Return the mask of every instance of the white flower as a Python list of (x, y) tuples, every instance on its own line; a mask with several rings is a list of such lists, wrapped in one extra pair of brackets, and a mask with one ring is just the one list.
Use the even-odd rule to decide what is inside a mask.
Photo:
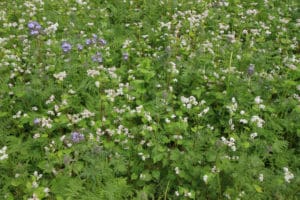
[(43, 193), (46, 193), (47, 196), (48, 194), (50, 191), (50, 190), (47, 186), (43, 191), (45, 192)]
[(97, 81), (96, 80), (95, 85), (98, 89), (100, 87), (100, 83), (101, 82)]
[(265, 109), (265, 105), (264, 104), (260, 104), (259, 107), (260, 109), (264, 110)]
[(32, 184), (32, 188), (37, 188), (39, 185), (35, 180)]
[(4, 148), (3, 146), (1, 150), (0, 148), (0, 156), (1, 154), (0, 159), (0, 160), (4, 160), (8, 158), (8, 154), (6, 154), (7, 146), (4, 146)]
[(94, 77), (100, 75), (100, 72), (96, 70), (90, 69), (88, 70), (87, 71), (87, 75), (91, 77)]
[(204, 175), (203, 178), (203, 180), (206, 184), (208, 181), (208, 175)]
[(261, 174), (259, 174), (259, 181), (262, 182), (263, 182), (264, 178), (264, 176), (261, 172)]
[(57, 31), (59, 25), (57, 24), (59, 23), (54, 23), (56, 24), (52, 24), (44, 30), (47, 35), (54, 33)]
[(257, 115), (253, 115), (255, 116), (252, 116), (251, 121), (253, 124), (255, 122), (257, 126), (257, 127), (262, 128), (262, 127), (265, 122), (265, 121), (258, 116)]
[(290, 172), (288, 168), (286, 167), (283, 168), (285, 174), (284, 177), (285, 181), (288, 183), (290, 183), (290, 180), (294, 178), (294, 174)]
[(180, 171), (178, 167), (175, 167), (175, 173), (178, 174), (180, 173)]
[(166, 123), (170, 123), (170, 121), (167, 117), (165, 120)]
[(65, 71), (63, 71), (58, 73), (57, 73), (53, 75), (54, 77), (60, 81), (64, 81), (63, 80), (67, 75)]
[(240, 119), (240, 123), (245, 124), (247, 124), (249, 122), (245, 119)]
[(257, 104), (261, 104), (263, 101), (260, 96), (256, 96), (258, 97), (255, 97), (255, 103)]
[(40, 137), (40, 135), (41, 134), (37, 133), (35, 134), (34, 134), (33, 138), (36, 139)]
[(250, 138), (253, 139), (256, 137), (257, 137), (258, 134), (255, 132), (250, 134)]

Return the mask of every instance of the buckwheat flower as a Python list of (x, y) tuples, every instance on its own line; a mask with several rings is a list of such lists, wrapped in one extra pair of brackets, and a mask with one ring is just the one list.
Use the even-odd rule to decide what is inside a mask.
[(254, 73), (255, 69), (255, 65), (254, 64), (250, 64), (248, 68), (248, 72), (247, 70), (249, 76), (252, 76)]
[(53, 75), (54, 77), (60, 81), (64, 81), (63, 80), (67, 75), (65, 71), (61, 72), (60, 72)]
[(83, 140), (84, 140), (84, 135), (78, 132), (72, 132), (71, 134), (71, 138), (72, 142), (77, 143)]
[(51, 190), (47, 187), (43, 190), (46, 195), (47, 197), (48, 195), (48, 194), (50, 191)]
[(257, 137), (259, 135), (255, 132), (250, 134), (250, 138), (253, 139)]
[(260, 96), (256, 96), (258, 97), (255, 97), (255, 103), (257, 104), (261, 104), (263, 101)]
[(180, 173), (180, 171), (178, 167), (175, 167), (175, 173), (178, 174)]
[(35, 180), (32, 184), (32, 188), (37, 188), (39, 185)]
[(87, 71), (87, 75), (94, 78), (96, 76), (100, 75), (100, 72), (96, 70), (90, 69), (88, 70)]
[(240, 123), (245, 124), (247, 124), (249, 122), (245, 119), (240, 119)]
[(98, 89), (100, 87), (100, 83), (101, 82), (97, 81), (96, 80), (95, 85)]
[(35, 139), (40, 138), (40, 134), (39, 133), (35, 133), (37, 134), (34, 134), (33, 139)]
[(70, 51), (72, 47), (70, 43), (66, 42), (63, 42), (61, 46), (64, 53), (65, 52), (66, 53)]
[(208, 175), (204, 175), (203, 177), (203, 181), (204, 181), (206, 185), (208, 181)]
[(283, 169), (285, 174), (284, 177), (285, 181), (288, 183), (290, 183), (290, 180), (294, 178), (294, 174), (291, 173), (287, 167), (284, 167)]
[(3, 160), (7, 159), (8, 158), (8, 154), (6, 154), (7, 146), (4, 146), (4, 148), (3, 146), (1, 150), (0, 148), (0, 161)]
[(256, 123), (257, 127), (262, 128), (264, 123), (266, 122), (258, 116), (254, 115), (256, 116), (252, 116), (251, 121), (252, 123)]
[(264, 178), (264, 176), (261, 172), (261, 174), (259, 174), (259, 178), (258, 178), (260, 182), (263, 182)]
[(265, 105), (264, 104), (260, 104), (259, 107), (262, 111), (263, 110), (265, 109)]

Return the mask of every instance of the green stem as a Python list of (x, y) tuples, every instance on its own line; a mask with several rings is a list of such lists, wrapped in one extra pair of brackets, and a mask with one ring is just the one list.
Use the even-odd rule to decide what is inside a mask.
[(167, 198), (167, 194), (169, 187), (169, 185), (170, 181), (168, 181), (166, 189), (164, 195), (164, 200), (168, 199)]

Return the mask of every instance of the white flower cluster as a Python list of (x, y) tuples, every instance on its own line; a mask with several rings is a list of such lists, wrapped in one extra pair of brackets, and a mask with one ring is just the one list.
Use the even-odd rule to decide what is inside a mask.
[(251, 139), (255, 139), (258, 135), (255, 131), (254, 133), (251, 133), (250, 136)]
[(203, 181), (207, 184), (208, 180), (208, 175), (204, 175), (203, 177)]
[(208, 114), (208, 112), (210, 108), (208, 107), (207, 107), (197, 115), (199, 116), (197, 117), (201, 117), (204, 116), (207, 112)]
[(45, 117), (41, 118), (41, 126), (44, 127), (48, 128), (48, 129), (52, 128), (52, 120), (49, 118), (43, 118)]
[(256, 123), (257, 127), (262, 128), (265, 122), (263, 119), (256, 115), (254, 115), (253, 117), (252, 115), (251, 121), (252, 123)]
[(63, 71), (58, 73), (57, 73), (53, 75), (54, 77), (60, 81), (64, 81), (63, 80), (67, 75), (65, 71)]
[(52, 34), (56, 34), (55, 33), (57, 30), (59, 25), (58, 24), (58, 23), (49, 22), (49, 24), (50, 26), (46, 28), (45, 28), (44, 32), (48, 35)]
[(126, 88), (128, 89), (129, 88), (129, 84), (128, 83), (124, 84), (125, 83), (120, 83), (119, 86), (119, 88), (115, 89), (108, 89), (104, 91), (106, 93), (106, 97), (112, 102), (114, 102), (115, 98), (115, 97), (124, 95), (123, 89)]
[(148, 158), (151, 157), (147, 154), (146, 156), (144, 153), (140, 152), (137, 154), (140, 156), (143, 161), (144, 161)]
[(290, 180), (294, 178), (294, 174), (290, 172), (288, 168), (286, 167), (283, 168), (284, 172), (284, 178), (287, 183), (290, 183)]
[(179, 167), (175, 167), (175, 169), (174, 169), (176, 174), (178, 175), (180, 172), (180, 171)]
[(87, 70), (87, 75), (94, 78), (96, 76), (100, 75), (100, 72), (97, 70), (96, 70), (91, 69)]
[(85, 109), (80, 113), (81, 115), (81, 116), (83, 119), (95, 116), (95, 113), (93, 113), (90, 111), (86, 109)]
[(8, 154), (6, 154), (7, 146), (5, 146), (1, 149), (0, 150), (0, 160), (4, 160), (8, 158)]
[(183, 96), (181, 96), (181, 102), (183, 103), (184, 107), (188, 108), (186, 109), (191, 109), (192, 105), (196, 106), (197, 104), (198, 106), (198, 103), (195, 97), (193, 96), (189, 96), (191, 97), (187, 98)]
[(231, 148), (232, 151), (236, 151), (235, 140), (234, 138), (230, 137), (230, 139), (228, 140), (224, 137), (222, 135), (221, 139), (224, 144)]
[(168, 69), (168, 73), (169, 72), (173, 74), (179, 74), (179, 71), (176, 67), (176, 63), (172, 62), (170, 62), (171, 68), (172, 69)]
[(55, 96), (53, 95), (51, 95), (47, 101), (44, 103), (49, 104), (51, 103), (55, 100)]
[(263, 182), (264, 178), (264, 176), (261, 172), (259, 175), (259, 178), (258, 178), (260, 182)]
[(255, 97), (255, 102), (259, 107), (259, 108), (263, 110), (264, 108), (265, 110), (265, 106), (266, 105), (262, 104), (263, 101), (260, 96), (256, 96), (258, 97)]
[(235, 97), (232, 97), (232, 104), (228, 106), (225, 107), (229, 110), (229, 111), (231, 114), (235, 112), (236, 112), (238, 105), (236, 101)]
[(67, 114), (68, 119), (72, 122), (71, 123), (67, 124), (71, 126), (72, 124), (76, 124), (82, 120), (83, 119), (89, 118), (95, 116), (95, 113), (92, 112), (86, 109), (84, 109), (81, 113), (77, 114)]

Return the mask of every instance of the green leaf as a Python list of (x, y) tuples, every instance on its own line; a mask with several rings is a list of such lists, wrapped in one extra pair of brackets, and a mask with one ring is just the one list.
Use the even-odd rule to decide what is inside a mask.
[(253, 185), (255, 189), (258, 193), (262, 193), (263, 192), (261, 187), (255, 184)]

